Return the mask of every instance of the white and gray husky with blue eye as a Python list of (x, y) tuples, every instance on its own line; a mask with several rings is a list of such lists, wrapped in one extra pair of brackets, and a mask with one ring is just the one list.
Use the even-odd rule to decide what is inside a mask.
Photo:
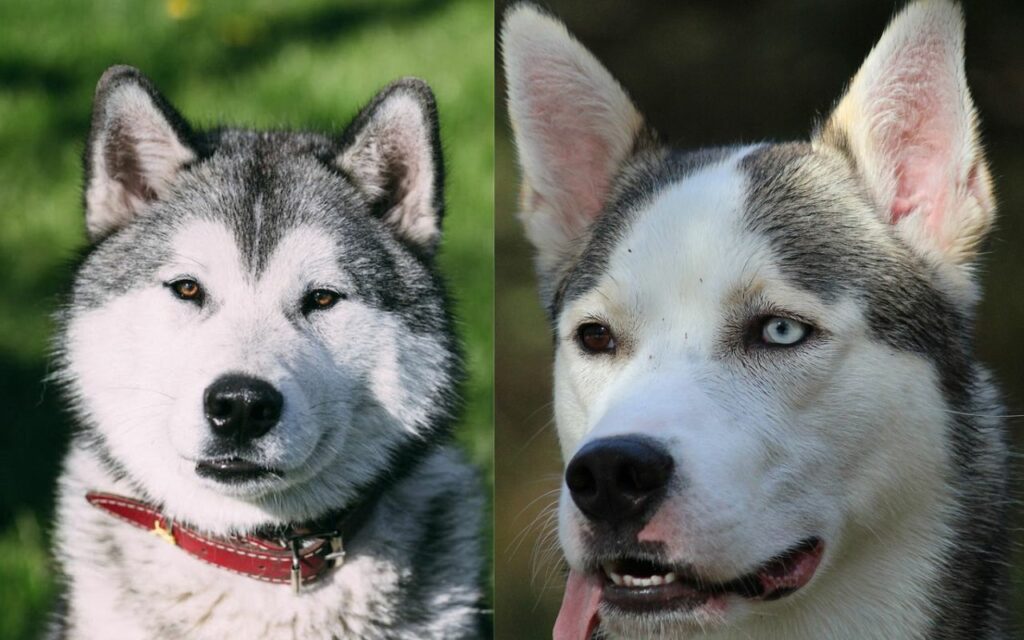
[(138, 71), (115, 66), (99, 82), (85, 158), (85, 217), (91, 242), (59, 318), (57, 378), (67, 391), (77, 427), (59, 483), (55, 552), (66, 587), (52, 626), (54, 638), (465, 638), (483, 633), (479, 606), (483, 573), (482, 494), (476, 474), (447, 441), (458, 410), (462, 363), (444, 286), (435, 268), (443, 208), (443, 170), (433, 94), (421, 80), (403, 79), (382, 90), (340, 135), (221, 128), (194, 130)]
[(971, 322), (979, 293), (976, 271), (979, 246), (992, 226), (995, 202), (963, 65), (963, 20), (958, 6), (941, 0), (909, 4), (891, 23), (835, 108), (808, 141), (683, 151), (662, 144), (615, 79), (556, 19), (524, 4), (506, 14), (502, 40), (511, 117), (522, 174), (521, 216), (536, 253), (540, 287), (555, 335), (555, 415), (566, 468), (559, 510), (560, 540), (570, 571), (555, 638), (686, 638), (804, 640), (1009, 639), (1004, 601), (1008, 590), (1008, 452), (997, 391), (972, 352)]

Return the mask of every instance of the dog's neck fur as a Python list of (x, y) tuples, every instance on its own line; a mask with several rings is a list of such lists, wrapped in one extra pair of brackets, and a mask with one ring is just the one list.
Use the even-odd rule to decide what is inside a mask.
[[(450, 449), (441, 448), (428, 455), (408, 476), (385, 491), (356, 537), (346, 541), (347, 561), (319, 583), (295, 596), (287, 585), (269, 584), (206, 565), (152, 535), (113, 519), (87, 504), (83, 496), (89, 490), (129, 493), (133, 488), (115, 477), (90, 450), (76, 446), (70, 454), (60, 488), (57, 549), (67, 578), (76, 586), (68, 595), (66, 617), (55, 625), (57, 637), (89, 638), (108, 637), (113, 628), (132, 638), (184, 637), (197, 638), (250, 637), (293, 638), (326, 637), (393, 638), (460, 637), (472, 634), (479, 622), (480, 543), (476, 538), (481, 498), (473, 491), (472, 473)], [(444, 604), (428, 600), (435, 584), (461, 584), (459, 589), (446, 588)], [(432, 553), (418, 553), (426, 544)], [(388, 524), (403, 521), (402, 528)], [(450, 552), (432, 556), (443, 548)]]

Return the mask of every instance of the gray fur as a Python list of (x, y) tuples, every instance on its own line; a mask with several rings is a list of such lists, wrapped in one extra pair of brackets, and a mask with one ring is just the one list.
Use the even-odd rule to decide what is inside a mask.
[[(1009, 576), (1005, 564), (1011, 548), (1009, 532), (1009, 444), (1001, 414), (1005, 412), (988, 371), (973, 359), (973, 309), (965, 308), (944, 291), (934, 267), (901, 243), (890, 226), (877, 219), (867, 193), (846, 157), (829, 150), (815, 150), (807, 143), (761, 145), (740, 161), (748, 179), (745, 214), (749, 229), (770, 239), (777, 260), (793, 283), (828, 301), (850, 296), (862, 301), (875, 336), (897, 350), (922, 355), (935, 364), (952, 411), (948, 429), (955, 466), (949, 483), (958, 488), (954, 549), (941, 581), (932, 588), (935, 615), (930, 638), (941, 640), (1006, 637)], [(639, 215), (660, 191), (737, 151), (738, 147), (690, 151), (665, 148), (633, 159), (620, 174), (614, 194), (597, 220), (575, 262), (565, 267), (563, 280), (549, 287), (557, 292), (549, 312), (555, 319), (564, 305), (592, 290), (601, 280), (608, 259), (632, 225), (644, 223)], [(600, 541), (590, 542), (596, 550)]]
[(827, 151), (815, 151), (806, 144), (768, 145), (749, 154), (741, 163), (748, 175), (747, 217), (750, 228), (768, 237), (787, 276), (804, 288), (828, 300), (844, 295), (862, 299), (874, 335), (895, 349), (927, 357), (935, 366), (952, 412), (948, 429), (955, 465), (950, 483), (959, 489), (954, 550), (941, 584), (935, 585), (933, 607), (937, 613), (931, 634), (936, 639), (1005, 637), (1008, 582), (1005, 560), (1010, 554), (1009, 519), (1009, 446), (1002, 415), (1004, 410), (988, 371), (973, 359), (973, 308), (965, 308), (945, 294), (934, 268), (902, 244), (889, 225), (880, 222), (854, 170), (845, 158)]
[[(459, 411), (463, 364), (444, 284), (434, 265), (434, 241), (408, 235), (403, 223), (410, 218), (429, 219), (439, 230), (443, 207), (443, 171), (433, 95), (423, 82), (409, 78), (387, 86), (342, 135), (221, 128), (195, 132), (137, 70), (115, 66), (100, 79), (86, 159), (86, 211), (94, 241), (80, 264), (68, 301), (58, 315), (56, 379), (63, 383), (78, 427), (60, 482), (56, 550), (68, 590), (52, 627), (52, 637), (107, 637), (116, 630), (96, 622), (115, 617), (130, 637), (224, 637), (236, 632), (250, 637), (469, 638), (483, 634), (479, 609), (484, 552), (480, 539), (483, 503), (478, 476), (448, 442)], [(346, 563), (295, 597), (287, 586), (264, 583), (208, 566), (86, 504), (85, 491), (101, 490), (162, 504), (165, 499), (115, 446), (120, 433), (91, 412), (86, 369), (77, 361), (73, 334), (83, 318), (110, 308), (125, 297), (150, 286), (171, 257), (174, 236), (203, 220), (229, 230), (248, 277), (253, 282), (272, 277), (270, 260), (294, 230), (311, 229), (331, 240), (346, 287), (340, 292), (346, 302), (370, 310), (399, 327), (401, 340), (430, 343), (433, 362), (410, 352), (399, 360), (401, 378), (430, 391), (416, 406), (390, 406), (357, 371), (337, 370), (336, 379), (307, 380), (303, 367), (318, 371), (332, 365), (316, 353), (325, 348), (297, 302), (272, 311), (303, 342), (290, 371), (300, 386), (322, 386), (329, 398), (352, 405), (353, 426), (321, 425), (324, 439), (342, 428), (358, 432), (352, 445), (320, 452), (335, 461), (309, 480), (250, 500), (266, 517), (241, 525), (223, 524), (235, 533), (303, 524), (371, 499), (375, 504), (366, 523), (346, 542)], [(417, 171), (407, 172), (399, 155), (376, 168), (339, 161), (362, 130), (378, 121), (378, 109), (396, 96), (417, 107), (425, 126), (414, 135), (395, 127), (378, 135), (406, 134), (402, 148), (422, 151)], [(180, 165), (147, 164), (139, 127), (172, 132), (194, 158)], [(427, 206), (402, 201), (412, 178), (431, 179)], [(196, 313), (200, 323), (215, 317), (232, 303), (213, 295)], [(355, 176), (371, 169), (385, 177), (372, 189)], [(101, 576), (104, 588), (97, 590), (80, 583), (84, 576)], [(125, 95), (132, 96), (135, 120), (123, 117)], [(377, 136), (369, 142), (387, 149), (391, 143)], [(204, 521), (190, 521), (186, 507), (182, 518), (202, 530)], [(326, 411), (305, 419), (328, 420)]]
[[(563, 485), (559, 512), (560, 538), (569, 568), (568, 585), (555, 636), (574, 639), (597, 624), (597, 637), (923, 638), (953, 640), (1008, 638), (1010, 454), (999, 391), (974, 354), (977, 248), (991, 227), (996, 207), (963, 68), (963, 19), (955, 3), (934, 0), (909, 4), (893, 21), (828, 120), (806, 142), (685, 151), (662, 145), (639, 120), (623, 89), (554, 17), (525, 4), (508, 12), (503, 37), (512, 121), (524, 177), (520, 216), (537, 251), (539, 289), (555, 336), (555, 409), (563, 458), (568, 466), (588, 444), (617, 437), (654, 437), (673, 454), (675, 483), (653, 508), (626, 523), (586, 512), (569, 481)], [(698, 601), (668, 582), (677, 567), (696, 570), (696, 580), (743, 575), (807, 529), (833, 529), (834, 555), (794, 588), (808, 590), (776, 604)], [(583, 218), (559, 190), (547, 181), (553, 159), (611, 187)], [(596, 169), (563, 150), (585, 137), (599, 151), (629, 149)], [(616, 573), (615, 560), (651, 559), (660, 582)], [(563, 72), (573, 91), (561, 92), (546, 75), (530, 73), (538, 59)], [(769, 322), (780, 319), (802, 326), (796, 342), (773, 339)], [(589, 346), (585, 330), (597, 322), (611, 338), (603, 347)], [(627, 606), (615, 598), (635, 586)], [(841, 539), (860, 528), (856, 543)]]

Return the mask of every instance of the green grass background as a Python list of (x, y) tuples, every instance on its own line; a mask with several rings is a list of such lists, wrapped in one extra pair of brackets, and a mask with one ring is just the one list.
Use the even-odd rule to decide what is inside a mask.
[(397, 76), (416, 75), (429, 81), (437, 96), (448, 171), (448, 211), (441, 262), (455, 295), (471, 373), (467, 391), (468, 406), (459, 437), (492, 486), (493, 214), (493, 8), (490, 1), (374, 0), (308, 0), (233, 2), (205, 0), (70, 2), (54, 0), (6, 0), (0, 4), (0, 398), (4, 419), (0, 427), (0, 638), (35, 638), (54, 592), (47, 549), (54, 483), (69, 426), (54, 391), (41, 384), (47, 368), (47, 341), (53, 326), (48, 318), (69, 280), (68, 262), (84, 243), (80, 163), (95, 82), (108, 65), (124, 62), (141, 68), (185, 115), (199, 126), (223, 122), (258, 127), (340, 128), (383, 85)]

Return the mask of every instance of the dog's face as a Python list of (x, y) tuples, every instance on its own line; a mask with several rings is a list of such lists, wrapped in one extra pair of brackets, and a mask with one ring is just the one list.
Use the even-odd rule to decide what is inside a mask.
[(87, 156), (86, 223), (96, 243), (80, 270), (62, 324), (63, 373), (85, 425), (85, 440), (103, 452), (108, 462), (176, 517), (225, 530), (307, 520), (348, 504), (397, 457), (449, 419), (459, 366), (441, 285), (431, 269), (441, 218), (441, 174), (433, 98), (424, 84), (406, 80), (383, 90), (338, 140), (314, 134), (229, 132), (194, 135), (145, 79), (130, 69), (113, 69), (100, 81)]
[[(791, 601), (773, 603), (800, 589), (825, 589), (832, 574), (871, 566), (860, 549), (906, 534), (916, 514), (943, 509), (939, 496), (949, 470), (950, 399), (968, 392), (953, 372), (965, 369), (969, 320), (976, 292), (970, 273), (976, 247), (992, 222), (992, 198), (962, 67), (962, 18), (951, 4), (912, 5), (893, 22), (827, 123), (807, 143), (738, 147), (686, 153), (660, 146), (618, 83), (558, 22), (526, 6), (506, 17), (503, 43), (512, 120), (523, 174), (522, 218), (535, 248), (541, 289), (555, 332), (556, 421), (566, 468), (560, 504), (560, 539), (571, 571), (555, 637), (584, 639), (598, 625), (613, 637), (677, 637), (784, 611)], [(884, 598), (886, 578), (903, 568), (895, 563), (870, 578)], [(831, 581), (832, 596), (843, 597), (841, 577)]]

